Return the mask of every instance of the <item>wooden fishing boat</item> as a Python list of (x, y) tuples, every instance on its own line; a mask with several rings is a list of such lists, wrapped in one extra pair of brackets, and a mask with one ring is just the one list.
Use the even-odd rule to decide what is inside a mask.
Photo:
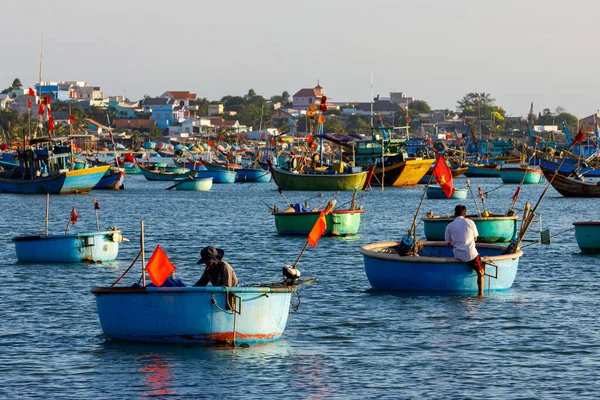
[(455, 191), (450, 198), (448, 198), (441, 187), (433, 186), (429, 185), (427, 188), (426, 194), (427, 198), (432, 199), (446, 199), (446, 200), (450, 199), (455, 200), (462, 199), (466, 199), (468, 193), (468, 189), (455, 188)]
[(292, 173), (271, 165), (271, 172), (278, 187), (283, 190), (310, 191), (345, 191), (361, 189), (365, 186), (367, 178), (367, 171), (355, 173), (346, 173), (322, 172), (318, 171), (301, 173)]
[[(453, 247), (443, 242), (424, 242), (423, 247), (418, 256), (401, 256), (395, 251), (400, 242), (381, 242), (368, 244), (362, 247), (360, 251), (364, 258), (365, 273), (373, 289), (403, 291), (463, 292), (478, 293), (477, 274), (469, 265), (453, 257)], [(523, 253), (519, 250), (513, 254), (501, 254), (506, 247), (495, 245), (478, 243), (476, 247), (483, 260), (487, 262), (484, 289), (493, 291), (506, 290), (511, 287), (516, 277), (519, 259)]]
[(384, 165), (383, 171), (380, 165), (374, 169), (374, 178), (376, 182), (384, 181), (384, 186), (394, 186), (398, 187), (407, 186), (413, 186), (419, 183), (428, 171), (435, 160), (431, 159), (423, 159), (417, 158), (413, 159), (407, 158), (402, 161)]
[[(297, 285), (286, 286), (276, 284), (260, 286), (215, 287), (96, 287), (90, 291), (95, 295), (100, 323), (105, 336), (109, 340), (154, 343), (229, 343), (233, 341), (240, 343), (249, 343), (273, 341), (280, 339), (286, 326), (293, 294), (297, 291)], [(237, 311), (233, 312), (227, 308), (228, 300), (235, 296)]]
[[(478, 243), (503, 243), (508, 242), (517, 235), (518, 218), (516, 215), (510, 216), (497, 216), (479, 217), (474, 215), (470, 215), (466, 218), (473, 220), (479, 233), (477, 240)], [(454, 220), (455, 216), (432, 216), (430, 215), (422, 218), (425, 236), (428, 241), (445, 241), (445, 230), (448, 224)]]
[(537, 184), (541, 183), (543, 178), (543, 174), (541, 170), (536, 169), (532, 168), (520, 167), (502, 167), (500, 170), (500, 177), (504, 183), (512, 183), (519, 184), (522, 182), (525, 184)]
[(465, 176), (470, 177), (500, 177), (500, 170), (498, 164), (470, 164), (467, 169), (464, 173)]
[(123, 164), (123, 168), (124, 168), (126, 174), (130, 175), (137, 174), (141, 174), (141, 170), (135, 162), (132, 163), (130, 162)]
[(0, 178), (0, 193), (33, 194), (77, 194), (86, 193), (93, 189), (109, 168), (109, 166), (100, 166), (77, 170), (52, 171), (45, 176), (44, 175), (34, 178), (29, 175), (21, 175), (18, 168)]
[(272, 175), (270, 171), (266, 171), (261, 168), (253, 168), (249, 166), (243, 166), (239, 164), (235, 164), (229, 163), (221, 164), (209, 162), (203, 159), (201, 159), (204, 166), (208, 171), (219, 172), (228, 171), (232, 171), (236, 173), (235, 182), (248, 182), (263, 183), (270, 182)]
[(578, 245), (583, 252), (588, 253), (600, 253), (600, 221), (589, 221), (587, 222), (574, 222), (573, 224), (575, 227), (575, 235)]
[(209, 191), (212, 187), (213, 181), (213, 177), (207, 178), (197, 178), (183, 181), (175, 185), (175, 190), (192, 191)]
[(18, 262), (41, 263), (76, 263), (85, 261), (94, 262), (106, 262), (115, 260), (118, 254), (119, 244), (123, 239), (118, 228), (109, 231), (86, 233), (19, 236), (12, 239), (15, 245)]
[(110, 168), (95, 186), (93, 190), (117, 190), (121, 189), (125, 178), (125, 171), (123, 168), (111, 167)]
[[(432, 179), (431, 175), (433, 168), (432, 166), (427, 173), (423, 176), (419, 182), (421, 184), (433, 183), (432, 184), (438, 183), (434, 176)], [(456, 167), (451, 169), (452, 174), (453, 178), (459, 177), (460, 176), (464, 174), (468, 168), (469, 167)], [(430, 183), (430, 178), (431, 178), (431, 182)]]
[[(312, 212), (274, 212), (276, 230), (279, 235), (308, 235), (315, 224), (320, 214), (320, 211)], [(348, 236), (357, 234), (364, 210), (362, 209), (335, 210), (326, 215), (327, 226), (324, 235), (329, 236)]]
[(579, 168), (577, 160), (566, 158), (564, 163), (560, 166), (560, 162), (552, 161), (545, 158), (539, 158), (539, 163), (540, 167), (549, 170), (553, 172), (559, 169), (559, 174), (565, 176), (571, 176), (577, 168), (579, 173), (585, 177), (594, 178), (600, 177), (600, 168), (592, 168), (587, 166)]
[(187, 180), (191, 177), (196, 176), (197, 172), (181, 168), (172, 169), (169, 167), (162, 167), (162, 168), (155, 166), (146, 167), (148, 166), (138, 165), (142, 173), (148, 180), (155, 181), (172, 181)]
[(595, 182), (584, 182), (557, 174), (553, 171), (545, 168), (543, 165), (540, 165), (541, 170), (546, 178), (551, 184), (553, 188), (565, 197), (588, 197), (593, 198), (600, 197), (600, 186)]

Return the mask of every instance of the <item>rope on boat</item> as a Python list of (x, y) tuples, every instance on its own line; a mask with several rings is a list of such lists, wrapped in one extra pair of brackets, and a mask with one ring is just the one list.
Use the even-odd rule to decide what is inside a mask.
[(141, 255), (142, 253), (142, 251), (140, 251), (137, 255), (133, 262), (131, 264), (121, 276), (110, 286), (111, 288), (115, 286), (129, 271), (137, 261)]
[(503, 184), (500, 185), (488, 191), (484, 192), (485, 197), (488, 197), (488, 194), (504, 186), (505, 186), (507, 185), (503, 183)]

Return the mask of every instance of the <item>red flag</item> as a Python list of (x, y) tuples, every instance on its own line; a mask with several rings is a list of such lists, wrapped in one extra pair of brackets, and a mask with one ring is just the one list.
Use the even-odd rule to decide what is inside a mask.
[(45, 100), (43, 99), (40, 100), (39, 106), (38, 115), (41, 115), (40, 116), (44, 114)]
[(519, 195), (521, 189), (520, 185), (516, 190), (512, 198), (512, 202), (516, 202), (517, 199)]
[(308, 235), (307, 242), (314, 248), (317, 244), (321, 236), (325, 233), (327, 225), (326, 220), (326, 215), (332, 210), (336, 203), (333, 200), (324, 210), (320, 212), (319, 216), (315, 224)]
[(109, 131), (109, 136), (112, 141), (113, 139), (112, 131)]
[(312, 141), (309, 147), (312, 149), (316, 149), (317, 148), (317, 144), (313, 142)]
[(570, 146), (572, 147), (578, 143), (580, 143), (584, 141), (585, 140), (585, 136), (582, 127), (581, 126), (574, 140), (571, 144)]
[(70, 217), (70, 222), (71, 222), (73, 226), (78, 220), (79, 215), (78, 214), (76, 211), (75, 207), (73, 207), (72, 210)]
[(313, 137), (311, 132), (307, 137), (306, 140), (306, 142), (311, 143), (313, 142)]
[(95, 210), (99, 210), (100, 208), (100, 203), (96, 200), (98, 199), (94, 198), (94, 208)]
[(28, 98), (28, 108), (31, 109), (32, 107), (32, 102), (31, 98)]
[(48, 117), (51, 117), (52, 113), (52, 112), (49, 102), (46, 106), (46, 107), (48, 113)]
[(54, 119), (53, 117), (49, 117), (48, 122), (48, 128), (50, 131), (54, 131), (55, 129), (54, 123)]
[(271, 139), (271, 145), (274, 146), (275, 144), (275, 140)]
[(439, 154), (437, 159), (436, 164), (432, 172), (433, 175), (448, 198), (452, 196), (455, 190), (453, 186), (453, 180), (452, 173), (450, 169), (446, 163), (443, 155)]
[(50, 95), (46, 95), (45, 98), (45, 102), (48, 106), (51, 102), (51, 98)]
[(70, 124), (74, 124), (75, 122), (75, 117), (73, 115), (69, 115), (69, 122)]
[(29, 88), (28, 93), (29, 96), (36, 96), (36, 94), (34, 90), (35, 89)]
[(150, 279), (155, 286), (160, 287), (166, 280), (176, 269), (176, 268), (171, 262), (166, 254), (162, 249), (160, 245), (158, 245), (155, 250), (147, 264), (146, 269), (148, 271)]
[(540, 138), (538, 137), (535, 138), (535, 143), (540, 143)]

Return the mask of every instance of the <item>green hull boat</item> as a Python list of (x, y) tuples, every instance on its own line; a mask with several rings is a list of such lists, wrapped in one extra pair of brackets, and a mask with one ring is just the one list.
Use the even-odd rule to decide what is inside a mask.
[[(518, 218), (516, 215), (510, 216), (501, 216), (479, 217), (471, 214), (468, 218), (474, 221), (479, 233), (477, 240), (478, 243), (503, 243), (508, 242), (517, 235)], [(447, 225), (454, 220), (454, 216), (435, 216), (431, 217), (423, 217), (423, 222), (425, 235), (428, 241), (445, 241), (445, 230)]]
[(326, 172), (304, 173), (294, 173), (285, 171), (272, 165), (271, 170), (274, 179), (277, 185), (281, 190), (294, 191), (349, 191), (364, 188), (367, 177), (367, 171), (356, 173), (332, 173)]
[[(278, 235), (308, 235), (311, 230), (314, 226), (320, 214), (319, 212), (278, 212), (273, 214), (275, 218), (275, 223)], [(362, 209), (354, 210), (335, 210), (326, 216), (327, 226), (324, 235), (333, 236), (343, 236), (356, 235), (360, 225), (362, 215), (365, 211)]]
[(582, 252), (589, 253), (600, 253), (600, 222), (589, 221), (591, 222), (574, 222), (573, 224), (575, 227), (575, 234), (577, 242)]

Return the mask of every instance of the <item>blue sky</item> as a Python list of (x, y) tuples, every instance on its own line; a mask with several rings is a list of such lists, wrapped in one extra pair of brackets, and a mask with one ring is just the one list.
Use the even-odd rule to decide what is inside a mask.
[(18, 76), (26, 87), (37, 83), (41, 32), (44, 36), (43, 80), (83, 80), (102, 87), (106, 95), (125, 94), (131, 99), (160, 94), (167, 90), (189, 90), (212, 100), (226, 95), (244, 94), (251, 88), (265, 97), (315, 85), (318, 78), (332, 101), (369, 101), (372, 72), (374, 94), (385, 96), (391, 91), (401, 91), (428, 102), (434, 108), (455, 108), (457, 100), (469, 92), (488, 92), (512, 115), (526, 115), (533, 100), (535, 111), (561, 106), (579, 117), (590, 115), (600, 107), (600, 53), (598, 49), (600, 2), (596, 0), (507, 0), (500, 2), (475, 1), (327, 0), (320, 3), (261, 0), (210, 2), (199, 1), (105, 0), (100, 2), (65, 0), (59, 2), (2, 0), (2, 26), (0, 86), (6, 87)]

